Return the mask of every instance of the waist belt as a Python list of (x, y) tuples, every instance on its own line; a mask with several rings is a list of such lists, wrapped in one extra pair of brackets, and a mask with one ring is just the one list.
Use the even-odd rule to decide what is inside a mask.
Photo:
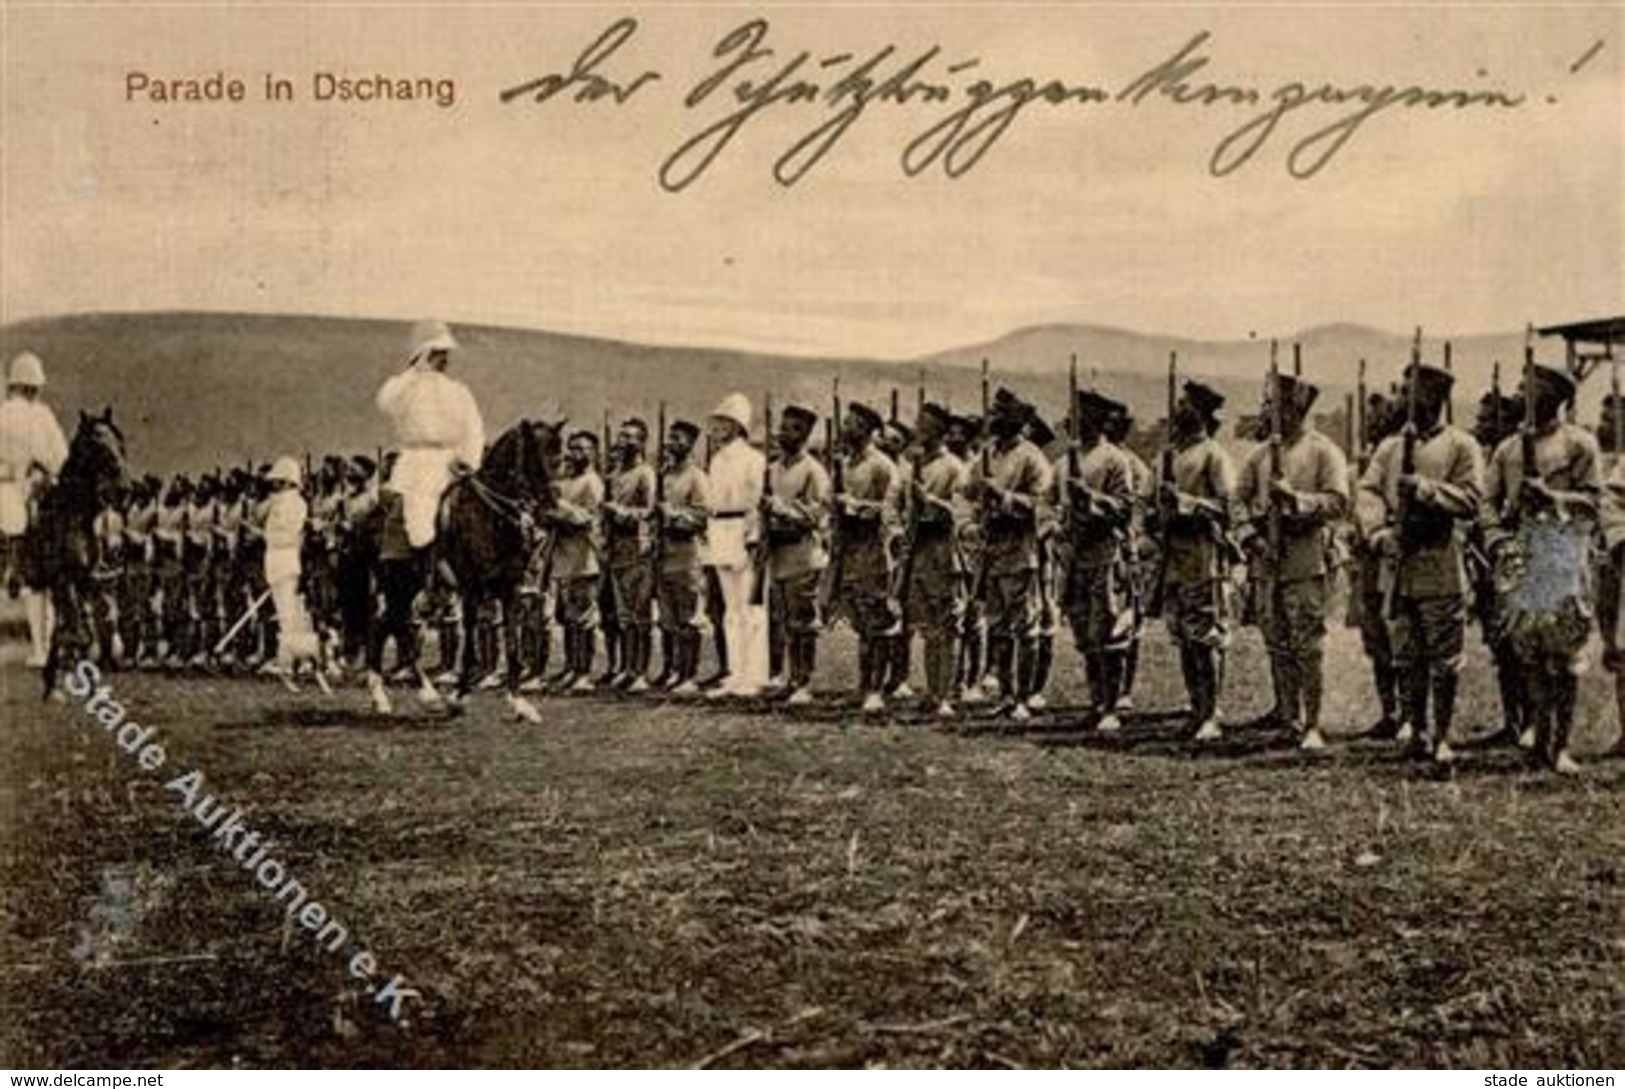
[(741, 510), (725, 511), (714, 512), (709, 516), (713, 520), (728, 520), (745, 518), (749, 512)]

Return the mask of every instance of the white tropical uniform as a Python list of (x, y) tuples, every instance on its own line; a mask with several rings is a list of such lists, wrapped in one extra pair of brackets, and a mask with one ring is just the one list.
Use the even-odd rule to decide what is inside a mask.
[(279, 664), (285, 665), (301, 659), (315, 659), (318, 651), (316, 634), (298, 589), (301, 570), (301, 549), (308, 512), (306, 501), (296, 487), (275, 491), (264, 504), (264, 572), (279, 623), (278, 654)]
[[(8, 396), (0, 404), (0, 538), (4, 538), (7, 562), (22, 564), (21, 543), (31, 521), (30, 501), (34, 490), (46, 476), (58, 475), (68, 455), (67, 441), (53, 413), (45, 403), (20, 396)], [(23, 593), (31, 646), (28, 663), (36, 666), (44, 663), (53, 622), (48, 597), (25, 588)], [(25, 352), (12, 361), (9, 383), (13, 385), (26, 385), (38, 388), (44, 385), (43, 369), (36, 356)]]
[[(707, 471), (711, 511), (706, 534), (706, 562), (715, 567), (724, 604), (724, 635), (731, 672), (724, 692), (752, 694), (759, 691), (769, 680), (768, 620), (765, 605), (751, 605), (754, 568), (750, 546), (759, 539), (765, 457), (741, 436), (714, 451)], [(737, 395), (726, 400), (716, 413), (749, 426), (749, 406)]]
[(479, 467), (485, 444), (484, 422), (472, 395), (466, 386), (420, 360), (386, 381), (376, 396), (377, 407), (392, 419), (400, 452), (385, 487), (398, 493), (402, 498), (406, 534), (413, 549), (423, 547), (433, 541), (439, 500), (453, 479), (452, 465), (460, 461), (472, 470)]

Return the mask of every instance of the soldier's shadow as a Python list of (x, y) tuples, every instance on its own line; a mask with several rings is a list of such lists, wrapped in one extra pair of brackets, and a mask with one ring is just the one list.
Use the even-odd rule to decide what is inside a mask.
[(267, 729), (350, 729), (377, 732), (410, 731), (430, 731), (444, 729), (454, 718), (443, 712), (396, 713), (389, 715), (380, 715), (368, 708), (334, 704), (274, 707), (253, 718), (218, 724), (215, 728), (224, 731), (235, 731)]

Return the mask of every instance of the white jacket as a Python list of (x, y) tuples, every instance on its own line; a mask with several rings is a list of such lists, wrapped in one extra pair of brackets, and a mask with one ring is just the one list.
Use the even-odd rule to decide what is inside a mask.
[(482, 418), (472, 394), (463, 383), (431, 368), (415, 365), (389, 378), (380, 389), (376, 398), (377, 408), (392, 419), (398, 443), (404, 448), (429, 447), (447, 450), (472, 468), (479, 467), (484, 452), (485, 432)]
[(28, 499), (41, 468), (53, 476), (59, 472), (67, 457), (68, 447), (65, 437), (53, 413), (44, 403), (13, 396), (0, 403), (0, 533), (15, 535), (23, 533), (28, 525)]
[(748, 545), (759, 537), (759, 508), (763, 495), (764, 456), (743, 439), (736, 439), (714, 452), (708, 470), (708, 497), (711, 515), (708, 525), (704, 561), (720, 568), (738, 568), (749, 563)]

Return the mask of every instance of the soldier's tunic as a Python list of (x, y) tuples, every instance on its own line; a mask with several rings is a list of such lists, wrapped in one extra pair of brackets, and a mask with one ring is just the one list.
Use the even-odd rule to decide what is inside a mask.
[(966, 561), (961, 546), (960, 530), (970, 516), (964, 492), (970, 479), (970, 466), (946, 449), (922, 457), (911, 474), (920, 494), (905, 493), (904, 518), (909, 536), (905, 554), (909, 579), (903, 593), (907, 627), (928, 633), (957, 634), (965, 608)]
[(598, 591), (601, 568), (596, 532), (605, 491), (603, 480), (595, 470), (589, 469), (560, 483), (557, 506), (549, 515), (556, 534), (553, 555), (553, 576), (557, 591), (558, 620), (566, 628), (590, 631), (599, 626)]
[[(1131, 467), (1121, 448), (1103, 439), (1078, 455), (1075, 476), (1066, 455), (1056, 460), (1053, 468), (1054, 484), (1051, 500), (1060, 517), (1060, 554), (1065, 574), (1063, 608), (1080, 650), (1091, 653), (1123, 648), (1133, 631), (1125, 547), (1135, 502)], [(1081, 498), (1079, 487), (1094, 493), (1087, 505)]]
[(983, 568), (986, 574), (982, 605), (990, 640), (1028, 639), (1033, 635), (1038, 617), (1038, 590), (1037, 585), (1039, 516), (1042, 503), (1051, 487), (1051, 469), (1040, 449), (1023, 438), (1002, 450), (996, 443), (989, 451), (986, 473), (979, 460), (972, 479), (986, 480), (1010, 496), (1009, 506), (986, 510), (987, 498), (983, 498)]
[(155, 574), (161, 599), (163, 637), (171, 654), (182, 652), (186, 636), (187, 598), (182, 556), (188, 505), (172, 496), (159, 509), (154, 528)]
[(819, 630), (818, 586), (830, 559), (826, 545), (832, 488), (829, 475), (822, 463), (803, 449), (786, 461), (774, 461), (768, 470), (771, 495), (787, 509), (768, 518), (766, 529), (772, 590), (771, 598), (772, 622), (790, 637), (810, 635)]
[(125, 518), (119, 509), (111, 507), (101, 511), (96, 517), (94, 527), (99, 546), (96, 568), (92, 572), (98, 590), (91, 605), (91, 624), (100, 659), (105, 663), (114, 664), (114, 633), (119, 630), (120, 616), (119, 597), (126, 570), (124, 526)]
[(1235, 466), (1222, 446), (1209, 436), (1174, 450), (1172, 465), (1173, 486), (1177, 494), (1176, 506), (1167, 513), (1166, 555), (1161, 558), (1164, 614), (1170, 637), (1178, 643), (1217, 648), (1229, 646), (1228, 559), (1224, 539), (1235, 516), (1237, 481)]
[(668, 511), (660, 521), (661, 536), (658, 590), (659, 622), (662, 630), (675, 636), (697, 634), (703, 589), (702, 544), (709, 516), (708, 477), (704, 470), (691, 462), (687, 462), (667, 474), (665, 481), (665, 504)]
[(1388, 522), (1398, 534), (1399, 558), (1391, 573), (1390, 640), (1395, 667), (1408, 694), (1413, 726), (1426, 731), (1426, 693), (1432, 685), (1440, 726), (1448, 728), (1453, 692), (1441, 702), (1439, 684), (1449, 685), (1461, 666), (1470, 583), (1464, 562), (1465, 536), (1485, 493), (1482, 454), (1470, 434), (1444, 423), (1415, 437), (1414, 469), (1422, 484), (1403, 524), (1392, 524), (1401, 507), (1398, 483), (1402, 472), (1404, 437), (1391, 435), (1377, 448), (1361, 482), (1355, 520), (1367, 538)]
[(606, 518), (607, 533), (606, 548), (611, 585), (617, 620), (623, 628), (644, 628), (653, 623), (654, 580), (650, 566), (650, 550), (653, 544), (648, 513), (653, 510), (656, 486), (655, 472), (651, 465), (641, 462), (615, 473), (608, 486), (610, 502), (639, 512), (623, 521), (611, 515)]
[(1278, 709), (1296, 723), (1313, 727), (1319, 710), (1322, 646), (1326, 630), (1326, 608), (1332, 546), (1328, 526), (1346, 516), (1351, 500), (1345, 455), (1331, 440), (1306, 425), (1295, 439), (1281, 443), (1281, 480), (1302, 496), (1301, 508), (1294, 516), (1283, 512), (1278, 517), (1281, 544), (1278, 551), (1267, 542), (1271, 483), (1271, 447), (1265, 442), (1249, 453), (1238, 484), (1238, 499), (1248, 519), (1242, 534), (1253, 541), (1250, 576), (1260, 597), (1258, 615), (1271, 660)]
[[(1535, 467), (1549, 490), (1571, 494), (1551, 517), (1555, 521), (1576, 524), (1574, 532), (1581, 536), (1598, 522), (1598, 504), (1602, 489), (1601, 453), (1595, 436), (1576, 425), (1560, 421), (1535, 438)], [(1594, 612), (1593, 590), (1589, 565), (1577, 565), (1578, 591), (1563, 602), (1552, 623), (1527, 623), (1511, 602), (1503, 601), (1501, 619), (1513, 653), (1522, 661), (1576, 674), (1585, 669), (1584, 652)], [(1490, 458), (1484, 495), (1502, 536), (1514, 532), (1524, 516), (1522, 490), (1526, 477), (1521, 434), (1505, 439)]]
[(835, 598), (861, 638), (874, 639), (886, 634), (898, 621), (891, 594), (892, 558), (887, 542), (892, 531), (899, 477), (896, 464), (885, 454), (871, 445), (855, 458), (849, 460), (844, 470), (844, 510), (838, 500), (835, 516), (835, 532), (839, 535), (840, 569)]
[(124, 524), (124, 542), (125, 576), (120, 585), (119, 604), (120, 630), (127, 657), (133, 660), (146, 657), (153, 650), (157, 636), (156, 623), (152, 613), (151, 549), (157, 514), (156, 504), (150, 498), (133, 502), (127, 512)]

